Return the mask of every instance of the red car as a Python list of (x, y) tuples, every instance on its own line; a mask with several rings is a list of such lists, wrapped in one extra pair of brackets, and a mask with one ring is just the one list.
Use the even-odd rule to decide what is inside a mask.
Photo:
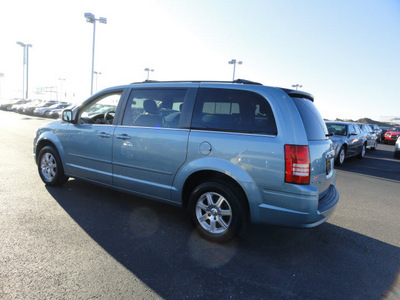
[(387, 131), (384, 136), (385, 139), (384, 140), (385, 144), (387, 142), (396, 142), (398, 138), (400, 135), (400, 126), (396, 126), (388, 130)]

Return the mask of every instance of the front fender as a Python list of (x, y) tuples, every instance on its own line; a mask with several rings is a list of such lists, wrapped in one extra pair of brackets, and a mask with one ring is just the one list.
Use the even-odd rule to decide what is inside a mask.
[(40, 149), (50, 144), (54, 145), (54, 146), (59, 154), (65, 171), (65, 163), (63, 158), (65, 157), (65, 153), (64, 148), (61, 142), (59, 137), (52, 131), (46, 131), (43, 129), (39, 129), (38, 132), (37, 136), (35, 139), (34, 148), (35, 160), (37, 164), (37, 156), (39, 155)]

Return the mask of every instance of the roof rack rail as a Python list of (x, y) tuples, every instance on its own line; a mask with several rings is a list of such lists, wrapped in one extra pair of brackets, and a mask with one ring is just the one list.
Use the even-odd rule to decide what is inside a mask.
[(263, 85), (260, 83), (256, 82), (243, 79), (237, 79), (232, 82), (234, 83), (246, 84), (259, 85)]
[(142, 82), (134, 82), (130, 84), (135, 84), (154, 83), (231, 83), (246, 84), (259, 85), (263, 85), (260, 83), (243, 79), (237, 79), (233, 81), (220, 81), (200, 80), (195, 80), (167, 81), (166, 81), (146, 80)]

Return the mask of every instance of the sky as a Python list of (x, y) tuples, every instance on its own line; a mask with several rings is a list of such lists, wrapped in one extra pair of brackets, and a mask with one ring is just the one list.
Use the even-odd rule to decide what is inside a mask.
[[(107, 17), (107, 24), (96, 23), (95, 71), (103, 73), (94, 78), (94, 91), (108, 87), (146, 80), (145, 68), (155, 69), (150, 74), (151, 80), (232, 80), (233, 66), (227, 63), (233, 58), (244, 62), (236, 67), (236, 77), (259, 82), (265, 85), (290, 88), (294, 84), (302, 85), (301, 89), (314, 95), (317, 108), (325, 119), (357, 119), (365, 117), (380, 120), (386, 116), (400, 116), (400, 103), (398, 89), (400, 81), (400, 0), (246, 0), (185, 0), (74, 1), (12, 0), (0, 9), (0, 98), (22, 97), (23, 80), (23, 48), (15, 43), (19, 41), (33, 45), (29, 50), (29, 98), (55, 99), (79, 102), (90, 96), (93, 32), (93, 24), (85, 22), (84, 13), (91, 12), (97, 17)], [(37, 93), (43, 87), (52, 87), (60, 93)]]

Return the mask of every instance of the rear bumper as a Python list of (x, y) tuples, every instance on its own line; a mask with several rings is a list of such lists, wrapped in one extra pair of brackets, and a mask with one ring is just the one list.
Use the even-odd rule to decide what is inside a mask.
[(274, 206), (263, 203), (258, 206), (258, 220), (253, 220), (257, 223), (271, 224), (284, 226), (303, 228), (309, 228), (317, 226), (328, 220), (333, 213), (339, 200), (339, 194), (334, 184), (331, 184), (323, 198), (318, 200), (316, 196), (297, 196), (280, 194), (283, 205), (291, 202), (295, 202), (298, 209), (288, 209), (286, 204), (284, 208), (283, 206)]

